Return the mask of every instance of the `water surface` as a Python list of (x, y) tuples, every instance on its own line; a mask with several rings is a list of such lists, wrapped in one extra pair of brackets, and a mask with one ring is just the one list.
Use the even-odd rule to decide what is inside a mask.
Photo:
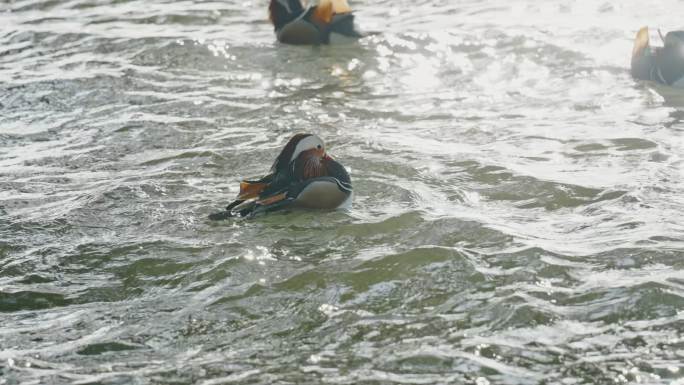
[[(313, 48), (277, 45), (266, 17), (266, 1), (21, 0), (0, 3), (0, 369), (0, 384), (20, 384), (427, 383), (525, 384), (552, 383), (672, 383), (682, 376), (684, 353), (684, 97), (678, 92), (631, 80), (628, 69), (631, 41), (640, 25), (681, 29), (682, 1), (664, 0), (647, 5), (637, 1), (351, 1), (362, 29), (382, 32), (355, 43)], [(233, 198), (239, 179), (264, 173), (283, 144), (295, 132), (315, 132), (327, 140), (330, 153), (349, 168), (356, 192), (352, 210), (332, 213), (292, 212), (255, 219), (210, 223), (205, 217)]]

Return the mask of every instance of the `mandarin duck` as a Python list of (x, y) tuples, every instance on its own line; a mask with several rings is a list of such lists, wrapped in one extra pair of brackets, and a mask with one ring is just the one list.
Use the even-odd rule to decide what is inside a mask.
[(240, 184), (240, 191), (235, 200), (227, 206), (225, 210), (208, 216), (213, 220), (220, 220), (238, 216), (250, 216), (292, 207), (315, 209), (334, 209), (345, 206), (352, 196), (352, 188), (350, 176), (342, 165), (330, 157), (326, 152), (324, 143), (317, 135), (300, 133), (293, 136), (287, 143), (274, 162), (268, 175), (256, 180), (243, 180)]
[(363, 37), (360, 33), (355, 30), (354, 23), (354, 16), (346, 0), (322, 0), (316, 5), (309, 4), (306, 8), (299, 0), (271, 0), (269, 7), (269, 18), (273, 24), (278, 41), (288, 44), (301, 45), (311, 45), (328, 44), (333, 33), (354, 38)]
[(648, 27), (643, 27), (637, 34), (632, 52), (631, 67), (632, 76), (637, 79), (654, 81), (662, 84), (684, 88), (684, 31), (674, 31), (667, 33), (662, 39), (665, 45), (661, 47), (651, 46), (649, 40), (649, 31)]

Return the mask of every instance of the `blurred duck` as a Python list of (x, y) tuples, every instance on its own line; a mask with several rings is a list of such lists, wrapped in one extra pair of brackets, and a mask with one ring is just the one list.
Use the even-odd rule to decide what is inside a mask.
[(213, 220), (221, 220), (237, 216), (251, 216), (262, 213), (293, 207), (316, 209), (334, 209), (345, 205), (352, 195), (351, 180), (345, 168), (326, 154), (324, 143), (318, 136), (311, 134), (297, 134), (292, 137), (278, 156), (271, 168), (271, 173), (257, 180), (246, 180), (241, 182), (240, 191), (236, 199), (226, 207), (225, 211), (212, 214), (208, 217)]
[(355, 38), (363, 37), (354, 27), (354, 16), (346, 0), (322, 0), (316, 5), (310, 4), (306, 7), (298, 0), (271, 0), (269, 7), (269, 17), (274, 27), (278, 41), (288, 44), (303, 45), (309, 45), (328, 44), (333, 33)]
[(661, 38), (664, 43), (664, 47), (655, 47), (650, 45), (649, 38), (649, 31), (648, 27), (644, 27), (638, 33), (636, 37), (632, 54), (631, 65), (631, 72), (633, 77), (638, 79), (654, 81), (663, 84), (678, 87), (684, 87), (684, 31), (673, 31)]

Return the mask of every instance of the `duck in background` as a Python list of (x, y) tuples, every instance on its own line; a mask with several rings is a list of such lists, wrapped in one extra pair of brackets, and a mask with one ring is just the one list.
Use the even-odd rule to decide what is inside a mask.
[(631, 63), (631, 72), (633, 77), (637, 79), (654, 81), (663, 84), (671, 86), (684, 88), (684, 31), (673, 31), (664, 36), (660, 35), (665, 45), (661, 47), (650, 46), (648, 27), (643, 27), (637, 34), (633, 49)]
[(278, 42), (297, 45), (317, 45), (330, 43), (330, 37), (334, 33), (353, 38), (361, 38), (361, 34), (354, 29), (354, 16), (346, 0), (322, 0), (316, 5), (309, 4), (306, 8), (299, 0), (271, 0), (269, 7), (269, 17), (274, 27)]
[(279, 154), (272, 166), (269, 174), (257, 180), (246, 180), (241, 182), (239, 194), (234, 201), (227, 206), (225, 210), (208, 216), (213, 220), (221, 220), (238, 216), (250, 216), (292, 207), (315, 209), (334, 209), (345, 206), (353, 194), (350, 176), (342, 165), (331, 158), (326, 152), (324, 143), (318, 136), (306, 133), (294, 135)]

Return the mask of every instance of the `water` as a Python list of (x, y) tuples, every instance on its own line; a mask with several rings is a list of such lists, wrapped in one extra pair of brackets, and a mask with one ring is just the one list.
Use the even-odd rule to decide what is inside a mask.
[[(684, 366), (684, 177), (684, 99), (681, 92), (633, 81), (628, 72), (632, 38), (640, 26), (681, 29), (681, 1), (667, 0), (646, 4), (636, 1), (351, 1), (362, 29), (382, 32), (359, 42), (316, 48), (277, 45), (266, 17), (266, 1), (163, 1), (21, 0), (0, 3), (0, 384), (408, 383), (534, 384), (543, 383), (680, 383)], [(355, 203), (349, 212), (295, 212), (212, 224), (205, 218), (234, 197), (239, 179), (264, 173), (289, 135), (315, 131), (328, 142), (329, 152), (349, 168), (355, 187)]]

